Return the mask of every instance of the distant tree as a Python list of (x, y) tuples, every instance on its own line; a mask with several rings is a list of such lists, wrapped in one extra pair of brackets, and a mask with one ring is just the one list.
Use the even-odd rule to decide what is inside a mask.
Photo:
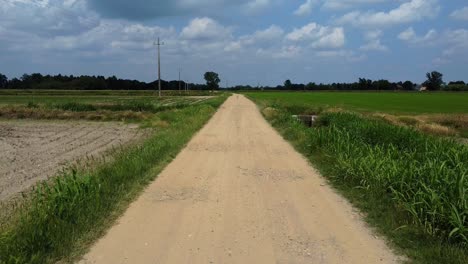
[(428, 73), (426, 75), (427, 79), (425, 83), (424, 84), (428, 89), (429, 90), (440, 90), (443, 83), (443, 74), (436, 71), (432, 71), (434, 72)]
[(448, 83), (450, 84), (448, 85), (465, 85), (465, 82), (463, 81), (453, 81)]
[(287, 90), (291, 90), (292, 88), (292, 84), (291, 79), (290, 81), (289, 79), (285, 81), (284, 84), (284, 88)]
[(359, 78), (359, 82), (358, 87), (359, 85), (359, 90), (371, 90), (373, 86), (372, 84), (372, 80), (368, 80), (364, 78)]
[(307, 90), (315, 90), (317, 89), (317, 85), (313, 82), (311, 82), (307, 84), (306, 87)]
[(379, 81), (374, 81), (372, 84), (372, 89), (377, 90), (391, 90), (392, 88), (392, 84), (387, 80), (377, 80)]
[(218, 74), (214, 72), (206, 72), (204, 75), (204, 79), (206, 80), (207, 84), (207, 88), (212, 91), (219, 89), (219, 84), (221, 80), (220, 79)]
[(8, 78), (4, 75), (0, 73), (0, 89), (2, 89), (6, 88), (6, 87), (8, 83)]
[(410, 81), (405, 81), (402, 85), (404, 90), (413, 90), (414, 84)]

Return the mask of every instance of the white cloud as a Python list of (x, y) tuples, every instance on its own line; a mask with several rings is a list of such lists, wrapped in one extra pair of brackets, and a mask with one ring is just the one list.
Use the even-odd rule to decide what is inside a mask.
[(468, 20), (468, 6), (467, 6), (457, 10), (453, 11), (450, 16), (451, 18), (459, 20)]
[(270, 48), (271, 49), (265, 49), (261, 48), (257, 50), (256, 55), (264, 58), (285, 59), (290, 59), (296, 57), (302, 52), (302, 48), (298, 46), (294, 45), (286, 45), (288, 46), (283, 46), (278, 49), (274, 49)]
[(268, 28), (264, 30), (261, 30), (257, 31), (251, 35), (242, 36), (239, 38), (242, 43), (246, 45), (260, 44), (267, 43), (271, 43), (275, 41), (279, 42), (282, 37), (284, 34), (284, 30), (276, 25), (273, 25)]
[(360, 4), (372, 4), (381, 3), (389, 0), (324, 0), (324, 2), (323, 7), (329, 9), (341, 9), (353, 7)]
[(383, 34), (384, 33), (380, 30), (372, 30), (374, 31), (369, 31), (365, 33), (365, 36), (364, 36), (367, 41), (367, 43), (361, 46), (360, 49), (366, 51), (387, 51), (388, 47), (382, 44), (380, 39)]
[(465, 63), (468, 62), (466, 58), (468, 58), (468, 30), (464, 29), (457, 29), (455, 30), (448, 30), (443, 33), (438, 44), (444, 47), (441, 55), (433, 60), (433, 63), (438, 64), (445, 64), (450, 63), (454, 60), (461, 60)]
[(354, 11), (344, 15), (336, 21), (340, 24), (350, 24), (358, 27), (373, 28), (377, 28), (423, 20), (427, 18), (433, 18), (438, 15), (440, 8), (438, 4), (438, 0), (412, 0), (402, 4), (398, 7), (387, 12), (366, 12)]
[(272, 4), (272, 1), (270, 0), (252, 0), (245, 4), (245, 8), (247, 12), (256, 12), (260, 10), (264, 9), (268, 7)]
[(445, 32), (444, 33), (442, 37), (443, 40), (448, 43), (448, 47), (444, 50), (443, 54), (448, 56), (453, 55), (459, 54), (460, 53), (464, 53), (466, 54), (468, 50), (468, 30), (464, 29), (458, 29), (456, 30), (449, 30)]
[(299, 42), (306, 42), (310, 43), (310, 46), (314, 48), (339, 48), (345, 45), (345, 38), (344, 29), (341, 27), (332, 27), (322, 26), (315, 23), (310, 23), (298, 29), (294, 29), (291, 33), (287, 34), (286, 39), (290, 41)]
[(246, 35), (242, 36), (235, 40), (234, 40), (227, 45), (224, 50), (229, 52), (236, 51), (250, 47), (258, 49), (261, 48), (266, 48), (275, 46), (279, 46), (282, 42), (282, 39), (284, 35), (284, 30), (276, 25), (271, 25), (270, 27), (264, 30), (259, 30), (250, 35)]
[(431, 41), (435, 40), (435, 39), (437, 35), (437, 31), (433, 29), (429, 30), (424, 36), (417, 36), (413, 28), (409, 26), (409, 28), (399, 34), (398, 37), (401, 40), (414, 44), (418, 44), (422, 43), (426, 44)]
[(334, 59), (338, 58), (340, 59), (344, 59), (351, 62), (361, 61), (365, 59), (366, 57), (367, 56), (361, 54), (361, 55), (356, 54), (356, 52), (350, 50), (346, 50), (340, 49), (342, 50), (330, 50), (316, 51), (315, 54), (318, 57), (328, 59)]
[(70, 1), (48, 0), (29, 1), (19, 0), (9, 0), (0, 4), (0, 24), (12, 30), (28, 31), (32, 34), (46, 36), (71, 35), (81, 33), (89, 30), (99, 25), (99, 17), (93, 12), (86, 10), (85, 3), (81, 0)]
[(300, 16), (309, 15), (312, 11), (313, 7), (317, 4), (317, 0), (306, 0), (306, 2), (299, 6), (299, 8), (293, 13), (296, 15)]
[(182, 39), (195, 40), (205, 40), (222, 39), (230, 37), (231, 33), (230, 29), (220, 25), (219, 23), (212, 19), (207, 17), (201, 18), (196, 18), (191, 21), (188, 26), (183, 29), (180, 35)]

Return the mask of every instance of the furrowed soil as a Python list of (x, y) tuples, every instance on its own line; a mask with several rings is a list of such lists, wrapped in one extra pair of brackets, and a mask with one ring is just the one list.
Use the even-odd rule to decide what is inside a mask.
[(137, 126), (115, 123), (79, 122), (64, 122), (16, 121), (0, 121), (0, 201), (6, 200), (18, 193), (29, 188), (39, 181), (44, 180), (54, 175), (62, 168), (71, 164), (78, 159), (89, 157), (98, 157), (114, 147), (118, 147), (138, 138), (142, 134)]
[(113, 228), (92, 247), (80, 263), (393, 263), (403, 260), (389, 249), (383, 240), (374, 235), (363, 222), (359, 213), (351, 207), (349, 203), (333, 191), (322, 177), (263, 119), (255, 104), (239, 94), (228, 99), (207, 125), (193, 138), (189, 144), (129, 208)]

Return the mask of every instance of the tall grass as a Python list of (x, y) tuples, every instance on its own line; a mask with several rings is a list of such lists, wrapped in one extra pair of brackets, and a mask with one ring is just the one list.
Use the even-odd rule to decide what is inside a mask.
[(412, 217), (414, 223), (423, 226), (430, 235), (438, 235), (454, 241), (468, 243), (468, 148), (452, 141), (431, 137), (410, 129), (395, 126), (376, 120), (365, 119), (354, 114), (344, 113), (329, 113), (323, 115), (320, 119), (321, 126), (310, 131), (310, 149), (322, 150), (336, 159), (335, 170), (337, 177), (344, 181), (350, 182), (368, 192), (384, 192), (391, 196), (392, 200), (406, 210)]
[(347, 194), (350, 199), (372, 217), (375, 225), (380, 227), (383, 232), (389, 234), (402, 251), (421, 263), (466, 263), (468, 256), (468, 147), (447, 139), (427, 135), (410, 128), (392, 125), (385, 121), (365, 117), (352, 113), (323, 113), (314, 128), (307, 128), (291, 116), (299, 112), (290, 112), (291, 108), (279, 108), (277, 104), (275, 113), (266, 116), (285, 138), (291, 141), (298, 150), (310, 158), (333, 183)]
[(0, 229), (0, 263), (50, 263), (71, 256), (80, 243), (89, 243), (92, 239), (96, 238), (94, 234), (102, 233), (109, 220), (123, 205), (127, 204), (147, 184), (152, 180), (166, 163), (175, 156), (191, 137), (209, 118), (225, 98), (211, 99), (210, 104), (196, 105), (177, 110), (159, 113), (154, 118), (165, 122), (170, 125), (164, 128), (160, 127), (156, 133), (142, 144), (120, 152), (116, 153), (112, 162), (101, 164), (96, 170), (75, 170), (67, 172), (50, 183), (44, 183), (37, 188), (28, 201), (17, 213), (16, 221)]

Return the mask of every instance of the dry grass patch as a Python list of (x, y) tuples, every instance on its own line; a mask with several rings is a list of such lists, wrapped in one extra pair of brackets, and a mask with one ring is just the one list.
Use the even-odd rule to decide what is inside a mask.
[(448, 136), (455, 137), (459, 136), (466, 137), (468, 136), (468, 114), (445, 114), (427, 115), (405, 116), (398, 116), (389, 114), (377, 113), (370, 116), (376, 117), (394, 125), (410, 127), (414, 128), (425, 133), (440, 136)]
[(268, 108), (264, 108), (262, 112), (264, 116), (268, 119), (271, 119), (277, 116), (278, 115), (278, 111), (274, 108), (270, 107), (266, 107)]
[(421, 131), (428, 134), (443, 136), (457, 136), (458, 132), (454, 129), (449, 127), (433, 123), (423, 123), (418, 125), (417, 124), (416, 128)]

